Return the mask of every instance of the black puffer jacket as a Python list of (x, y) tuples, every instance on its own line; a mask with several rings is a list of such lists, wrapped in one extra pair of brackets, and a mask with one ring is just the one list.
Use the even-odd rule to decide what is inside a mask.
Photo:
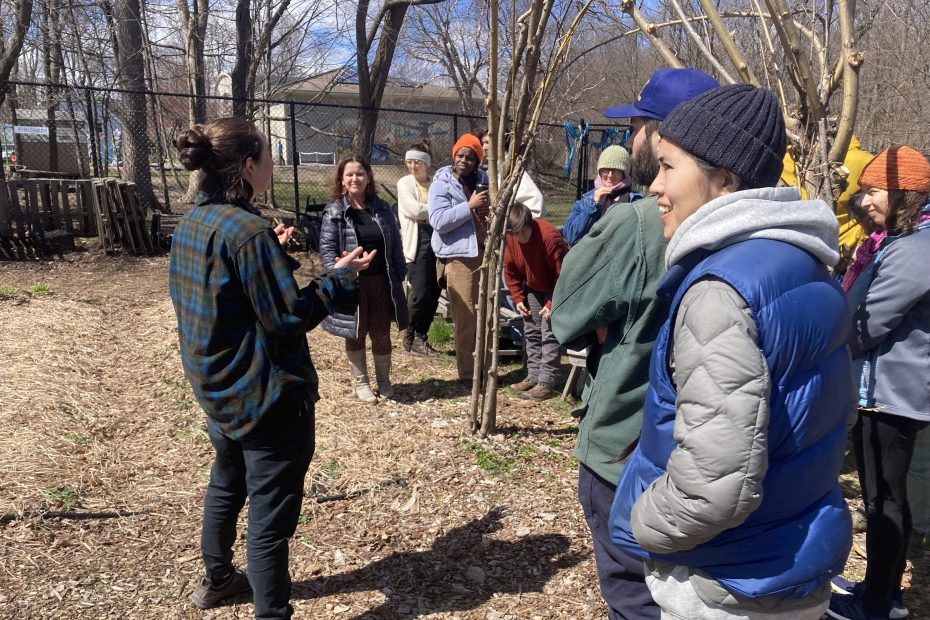
[[(368, 200), (367, 208), (378, 224), (384, 237), (386, 252), (385, 260), (388, 268), (388, 276), (394, 310), (394, 319), (400, 330), (406, 329), (408, 322), (408, 309), (402, 286), (406, 273), (406, 264), (402, 249), (399, 225), (397, 219), (389, 205), (376, 196)], [(352, 252), (358, 245), (355, 228), (346, 216), (346, 210), (350, 208), (344, 198), (328, 204), (323, 214), (320, 238), (320, 254), (325, 269), (332, 269), (334, 264), (344, 252)], [(323, 321), (323, 328), (331, 334), (345, 338), (356, 338), (358, 313), (352, 315), (332, 313)]]

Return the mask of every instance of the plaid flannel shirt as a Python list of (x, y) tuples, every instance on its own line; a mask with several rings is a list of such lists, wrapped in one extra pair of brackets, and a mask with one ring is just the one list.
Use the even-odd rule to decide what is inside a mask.
[(354, 312), (358, 299), (357, 277), (349, 269), (336, 269), (314, 279), (306, 288), (299, 289), (292, 272), (299, 264), (285, 253), (266, 220), (250, 211), (248, 204), (216, 204), (198, 195), (197, 206), (180, 221), (174, 232), (170, 256), (169, 289), (176, 314), (183, 367), (199, 404), (222, 433), (236, 440), (247, 434), (283, 395), (318, 400), (318, 378), (310, 356), (306, 334), (333, 310)]

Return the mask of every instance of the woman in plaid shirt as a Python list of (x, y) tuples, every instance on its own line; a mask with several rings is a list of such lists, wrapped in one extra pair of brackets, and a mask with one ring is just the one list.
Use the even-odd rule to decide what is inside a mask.
[[(254, 197), (272, 186), (273, 159), (266, 137), (245, 119), (228, 117), (183, 131), (174, 142), (186, 169), (203, 171), (194, 208), (180, 220), (172, 239), (168, 285), (178, 321), (179, 342), (184, 371), (207, 418), (208, 433), (216, 454), (204, 504), (201, 549), (206, 572), (190, 599), (202, 610), (252, 589), (257, 618), (290, 618), (293, 610), (289, 603), (288, 539), (294, 533), (300, 512), (304, 480), (314, 449), (314, 402), (318, 400), (317, 381), (305, 334), (332, 312), (353, 312), (358, 300), (357, 272), (366, 268), (373, 256), (357, 249), (335, 263), (332, 269), (301, 289), (292, 275), (297, 263), (281, 249), (294, 229), (272, 229), (253, 206)], [(248, 576), (235, 569), (231, 559), (237, 519), (247, 496), (250, 504), (248, 530)]]

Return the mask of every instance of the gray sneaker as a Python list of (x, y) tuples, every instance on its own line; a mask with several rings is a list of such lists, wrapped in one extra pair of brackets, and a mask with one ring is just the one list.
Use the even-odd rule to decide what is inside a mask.
[(852, 527), (854, 533), (864, 533), (867, 528), (867, 517), (865, 511), (862, 507), (860, 507), (852, 511)]
[(246, 574), (235, 568), (232, 574), (225, 584), (215, 587), (206, 577), (202, 578), (200, 583), (195, 589), (190, 598), (194, 605), (201, 610), (206, 610), (217, 606), (225, 599), (231, 598), (252, 591)]
[(419, 357), (435, 357), (437, 353), (428, 342), (427, 336), (416, 334), (412, 342), (410, 349), (408, 350), (411, 355)]

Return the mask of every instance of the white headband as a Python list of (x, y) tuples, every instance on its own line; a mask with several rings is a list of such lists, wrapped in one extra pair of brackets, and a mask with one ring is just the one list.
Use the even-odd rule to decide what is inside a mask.
[(431, 159), (429, 154), (421, 151), (415, 150), (408, 150), (405, 155), (405, 161), (410, 160), (414, 160), (424, 162), (427, 166), (431, 166)]

